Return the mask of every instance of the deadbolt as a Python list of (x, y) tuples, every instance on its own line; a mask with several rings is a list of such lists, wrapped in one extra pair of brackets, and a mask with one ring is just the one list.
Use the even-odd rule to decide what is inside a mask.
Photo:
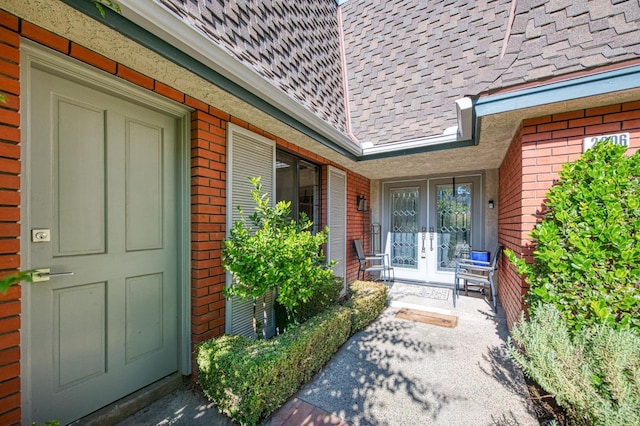
[(50, 230), (48, 229), (32, 229), (31, 236), (32, 234), (32, 242), (36, 243), (41, 242), (49, 242), (50, 240)]

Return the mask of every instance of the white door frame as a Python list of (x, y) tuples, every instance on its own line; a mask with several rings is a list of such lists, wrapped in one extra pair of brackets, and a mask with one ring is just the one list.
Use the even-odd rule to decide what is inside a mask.
[[(484, 242), (484, 210), (482, 210), (484, 193), (484, 172), (465, 172), (440, 175), (424, 176), (384, 181), (381, 185), (381, 210), (380, 215), (382, 227), (383, 244), (386, 253), (391, 254), (390, 248), (389, 227), (390, 220), (389, 213), (389, 190), (393, 188), (414, 187), (419, 187), (420, 193), (419, 230), (424, 232), (418, 232), (418, 240), (417, 269), (413, 271), (405, 269), (405, 280), (424, 282), (440, 282), (453, 281), (453, 273), (439, 273), (435, 272), (436, 262), (435, 256), (429, 254), (431, 245), (429, 229), (434, 209), (433, 205), (432, 183), (442, 180), (451, 179), (454, 175), (456, 179), (477, 178), (480, 186), (475, 194), (477, 199), (473, 199), (473, 205), (477, 207), (475, 223), (479, 224), (479, 240)], [(396, 279), (402, 280), (403, 272), (396, 265), (395, 270)], [(425, 245), (426, 255), (423, 259), (421, 254), (423, 242)], [(434, 235), (433, 244), (436, 244), (437, 235)]]
[[(178, 372), (184, 375), (191, 375), (191, 246), (190, 161), (190, 112), (188, 108), (127, 82), (118, 79), (81, 62), (41, 46), (28, 40), (20, 38), (21, 60), (21, 83), (22, 89), (20, 101), (22, 137), (21, 148), (21, 159), (23, 166), (28, 164), (32, 155), (29, 110), (28, 101), (31, 95), (31, 70), (35, 67), (91, 87), (112, 95), (143, 106), (163, 112), (177, 119), (177, 125), (180, 132), (177, 169), (178, 209), (178, 277), (179, 281), (178, 308)], [(31, 387), (30, 354), (32, 350), (27, 333), (30, 328), (31, 287), (25, 283), (22, 287), (21, 348), (21, 386), (23, 421), (30, 423), (31, 403)], [(31, 262), (27, 245), (31, 239), (26, 225), (30, 224), (29, 209), (29, 172), (23, 169), (21, 176), (21, 269), (27, 269)]]

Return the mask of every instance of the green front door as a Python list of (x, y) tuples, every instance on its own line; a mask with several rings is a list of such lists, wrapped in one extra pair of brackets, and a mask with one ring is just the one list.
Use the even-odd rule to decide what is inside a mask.
[[(177, 337), (178, 311), (176, 182), (177, 123), (174, 118), (95, 89), (34, 68), (31, 75), (31, 88), (28, 101), (30, 144), (25, 166), (27, 187), (25, 203), (29, 241), (25, 242), (29, 268), (50, 268), (50, 280), (32, 284), (29, 292), (26, 335), (29, 353), (25, 354), (29, 397), (27, 419), (38, 422), (54, 419), (67, 423), (88, 414), (177, 370), (178, 350)], [(73, 275), (54, 275), (71, 271)]]

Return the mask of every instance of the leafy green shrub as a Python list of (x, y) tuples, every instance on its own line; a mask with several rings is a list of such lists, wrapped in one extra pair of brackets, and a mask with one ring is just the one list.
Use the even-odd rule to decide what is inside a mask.
[(532, 315), (540, 302), (554, 304), (571, 329), (578, 332), (584, 325), (600, 323), (616, 327), (630, 326), (640, 332), (640, 152), (630, 157), (624, 154), (626, 148), (608, 143), (601, 143), (587, 151), (575, 162), (565, 164), (559, 175), (560, 180), (549, 192), (543, 221), (531, 232), (536, 247), (533, 264), (529, 265), (507, 250), (507, 255), (531, 286), (527, 299)]
[(509, 341), (509, 353), (532, 379), (554, 396), (556, 400), (578, 424), (599, 425), (626, 425), (637, 424), (640, 417), (640, 336), (625, 329), (617, 330), (602, 324), (585, 326), (580, 334), (572, 335), (567, 325), (556, 308), (551, 305), (539, 305), (530, 321), (522, 320), (511, 332), (516, 345)]
[(301, 303), (293, 315), (287, 312), (285, 307), (276, 302), (275, 307), (276, 319), (276, 323), (280, 330), (286, 330), (290, 325), (297, 324), (304, 322), (327, 309), (331, 306), (337, 304), (343, 285), (343, 280), (340, 278), (334, 278), (332, 285), (324, 287), (318, 288), (308, 301)]
[(332, 287), (334, 282), (333, 273), (325, 261), (320, 247), (327, 242), (328, 228), (314, 235), (311, 231), (312, 223), (303, 215), (298, 222), (290, 218), (290, 202), (280, 202), (272, 207), (266, 193), (261, 193), (260, 178), (251, 178), (254, 189), (251, 194), (256, 204), (255, 212), (248, 217), (253, 225), (249, 225), (241, 209), (242, 220), (235, 223), (231, 230), (229, 239), (224, 242), (222, 259), (224, 266), (233, 276), (232, 284), (224, 290), (227, 297), (236, 296), (244, 300), (254, 300), (254, 324), (256, 324), (255, 311), (255, 299), (262, 298), (269, 291), (277, 290), (277, 302), (282, 305), (290, 316), (294, 316), (300, 306), (311, 299), (314, 294)]
[(349, 299), (346, 304), (351, 308), (352, 313), (351, 320), (351, 335), (363, 329), (377, 317), (386, 306), (388, 289), (385, 285), (381, 283), (361, 281), (355, 281), (349, 285)]
[(197, 347), (197, 361), (199, 384), (205, 395), (214, 401), (220, 411), (242, 424), (256, 424), (279, 407), (319, 370), (348, 338), (350, 329), (350, 311), (344, 307), (336, 306), (272, 339), (255, 341), (239, 336), (225, 336), (207, 341)]
[(25, 270), (27, 271), (22, 271), (5, 275), (0, 278), (0, 294), (6, 294), (11, 286), (21, 284), (19, 283), (23, 281), (28, 282), (33, 282), (33, 274), (36, 270)]

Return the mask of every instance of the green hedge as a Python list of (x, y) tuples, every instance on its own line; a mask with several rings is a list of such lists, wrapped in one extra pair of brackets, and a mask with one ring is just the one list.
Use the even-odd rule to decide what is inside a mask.
[(386, 306), (388, 289), (383, 283), (376, 282), (356, 281), (349, 285), (349, 292), (350, 296), (347, 304), (350, 308), (352, 312), (351, 323), (352, 321), (351, 332), (352, 335), (363, 329), (376, 318), (379, 314)]
[(199, 385), (206, 396), (213, 400), (221, 412), (242, 424), (255, 424), (268, 416), (285, 402), (305, 383), (313, 377), (351, 335), (371, 322), (385, 308), (387, 289), (383, 284), (361, 282), (350, 285), (351, 297), (346, 306), (335, 306), (303, 323), (270, 340), (251, 340), (241, 336), (227, 335), (201, 343), (197, 349), (197, 364)]

